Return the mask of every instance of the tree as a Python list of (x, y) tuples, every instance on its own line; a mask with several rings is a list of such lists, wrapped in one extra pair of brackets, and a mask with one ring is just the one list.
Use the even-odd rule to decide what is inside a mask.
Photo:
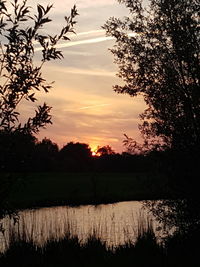
[[(6, 1), (0, 0), (0, 33), (1, 37), (0, 44), (0, 129), (7, 132), (18, 131), (31, 133), (38, 133), (39, 129), (47, 124), (51, 123), (51, 117), (49, 113), (51, 108), (45, 103), (39, 106), (35, 112), (35, 116), (28, 118), (24, 124), (20, 123), (19, 118), (20, 114), (18, 110), (19, 105), (23, 100), (27, 101), (36, 102), (35, 92), (43, 90), (47, 94), (51, 88), (51, 84), (47, 83), (43, 77), (41, 71), (45, 63), (52, 60), (61, 59), (64, 55), (55, 46), (62, 40), (70, 40), (66, 35), (70, 32), (74, 32), (73, 27), (76, 22), (73, 18), (78, 14), (75, 5), (71, 11), (71, 15), (65, 18), (65, 25), (58, 34), (52, 36), (48, 34), (44, 34), (42, 30), (44, 25), (52, 21), (48, 15), (53, 6), (49, 4), (46, 8), (38, 4), (37, 7), (37, 14), (33, 16), (31, 12), (26, 0), (21, 1), (17, 0), (13, 0), (11, 4), (13, 9), (12, 13), (9, 12)], [(41, 60), (39, 64), (34, 61), (35, 49), (35, 42), (41, 46)]]
[[(52, 85), (45, 80), (42, 76), (42, 69), (44, 65), (50, 61), (63, 58), (63, 53), (56, 48), (57, 44), (63, 40), (68, 41), (68, 33), (74, 32), (75, 18), (78, 14), (75, 5), (71, 10), (71, 14), (65, 17), (65, 25), (56, 35), (52, 35), (45, 33), (43, 27), (52, 20), (47, 16), (52, 8), (52, 4), (45, 7), (41, 5), (37, 4), (37, 11), (35, 15), (31, 13), (31, 8), (27, 4), (27, 0), (20, 1), (18, 0), (11, 0), (11, 7), (6, 0), (0, 0), (0, 130), (1, 146), (3, 140), (9, 140), (16, 137), (16, 141), (20, 138), (21, 141), (22, 136), (28, 140), (33, 134), (38, 133), (40, 128), (44, 128), (47, 124), (51, 123), (50, 107), (45, 103), (38, 106), (33, 117), (29, 117), (25, 123), (20, 122), (20, 111), (19, 113), (20, 104), (25, 101), (36, 102), (37, 100), (35, 95), (37, 91), (43, 91), (48, 93)], [(4, 215), (8, 212), (8, 208), (3, 207), (4, 200), (13, 184), (12, 177), (7, 179), (5, 175), (5, 179), (0, 176), (0, 200), (1, 204), (0, 209), (0, 216)], [(7, 155), (11, 156), (13, 147), (7, 142), (3, 144), (4, 152), (3, 157)], [(36, 42), (38, 53), (41, 51), (41, 55), (37, 54), (37, 59), (35, 56), (36, 47), (35, 46)]]
[(114, 155), (115, 153), (113, 149), (108, 145), (100, 147), (98, 147), (96, 153), (98, 155), (103, 156), (110, 155)]
[(37, 140), (34, 136), (28, 133), (23, 133), (18, 131), (10, 132), (0, 131), (0, 152), (1, 150), (0, 157), (0, 172), (15, 172), (20, 171), (25, 172), (29, 170), (31, 165), (33, 165), (33, 156), (35, 149), (36, 140)]
[(90, 169), (90, 162), (92, 157), (92, 153), (90, 148), (88, 144), (76, 142), (77, 143), (71, 142), (69, 142), (60, 150), (59, 155), (59, 161), (61, 165), (61, 168), (65, 170), (76, 171), (81, 171)]
[(171, 148), (180, 150), (200, 147), (200, 43), (200, 22), (199, 18), (200, 10), (200, 4), (199, 0), (152, 0), (148, 1), (140, 0), (119, 0), (120, 3), (124, 3), (130, 12), (130, 16), (123, 19), (111, 18), (104, 26), (108, 35), (115, 38), (116, 43), (111, 51), (115, 57), (115, 62), (119, 67), (119, 71), (118, 76), (124, 80), (124, 86), (115, 85), (114, 90), (118, 93), (124, 93), (133, 96), (142, 95), (148, 107), (141, 116), (143, 122), (140, 129), (146, 141), (155, 138)]
[[(197, 174), (199, 170), (200, 128), (200, 22), (199, 18), (200, 12), (200, 0), (195, 0), (117, 0), (126, 5), (130, 12), (128, 16), (123, 19), (111, 18), (104, 26), (108, 35), (114, 37), (116, 42), (111, 50), (119, 67), (118, 76), (123, 79), (125, 85), (115, 85), (114, 90), (118, 93), (128, 94), (133, 97), (138, 95), (142, 95), (148, 107), (141, 116), (143, 122), (139, 127), (144, 138), (144, 148), (153, 142), (159, 148), (158, 144), (165, 145), (168, 149), (164, 157), (168, 163), (162, 162), (163, 166), (167, 172), (172, 188), (171, 200), (161, 201), (157, 204), (148, 203), (157, 217), (167, 223), (182, 226), (187, 226), (199, 222), (200, 215), (199, 211), (200, 203), (199, 199)], [(132, 139), (124, 140), (134, 150), (137, 144)]]
[(50, 139), (44, 138), (42, 141), (37, 143), (35, 147), (35, 154), (34, 161), (34, 165), (32, 165), (32, 170), (34, 166), (35, 165), (37, 171), (56, 171), (58, 153), (59, 149), (57, 144), (52, 142)]

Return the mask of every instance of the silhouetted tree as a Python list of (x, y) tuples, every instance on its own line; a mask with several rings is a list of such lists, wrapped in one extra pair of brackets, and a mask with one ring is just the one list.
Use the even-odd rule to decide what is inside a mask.
[[(166, 145), (174, 154), (168, 151), (165, 155), (168, 164), (162, 164), (169, 172), (170, 184), (174, 193), (173, 198), (181, 198), (186, 200), (174, 200), (161, 202), (158, 208), (153, 208), (153, 211), (165, 221), (175, 222), (180, 224), (189, 224), (193, 221), (199, 221), (200, 215), (199, 209), (200, 205), (199, 200), (197, 172), (199, 173), (200, 125), (200, 22), (199, 18), (200, 12), (200, 2), (195, 0), (119, 0), (119, 3), (123, 3), (130, 11), (129, 16), (123, 19), (111, 18), (104, 26), (108, 35), (115, 38), (116, 43), (111, 51), (115, 57), (115, 61), (119, 67), (119, 77), (123, 79), (124, 85), (115, 85), (114, 90), (118, 93), (124, 93), (133, 96), (142, 95), (148, 107), (141, 116), (143, 123), (140, 128), (147, 146), (152, 139)], [(190, 220), (190, 215), (194, 209), (195, 218)], [(199, 208), (192, 209), (191, 206)], [(177, 176), (181, 179), (178, 182)], [(151, 158), (155, 158), (154, 154)]]
[[(52, 20), (47, 17), (53, 5), (44, 6), (37, 4), (37, 13), (32, 15), (30, 6), (27, 5), (27, 0), (20, 1), (18, 0), (12, 0), (10, 7), (8, 1), (0, 0), (0, 129), (1, 147), (4, 140), (9, 141), (12, 136), (17, 137), (14, 142), (18, 139), (19, 143), (15, 143), (17, 148), (11, 146), (12, 142), (3, 144), (3, 151), (7, 154), (1, 154), (1, 167), (3, 166), (2, 161), (2, 157), (11, 158), (16, 156), (16, 151), (20, 152), (18, 148), (19, 146), (23, 152), (25, 148), (26, 143), (19, 141), (22, 139), (31, 138), (31, 135), (38, 132), (41, 127), (44, 128), (46, 124), (51, 123), (50, 108), (46, 103), (38, 106), (33, 117), (29, 117), (25, 123), (20, 122), (20, 114), (19, 110), (21, 102), (28, 101), (33, 102), (37, 101), (35, 92), (40, 91), (48, 92), (51, 88), (51, 84), (47, 83), (42, 76), (42, 69), (44, 64), (52, 60), (60, 59), (64, 56), (61, 51), (57, 49), (57, 45), (60, 41), (64, 40), (68, 41), (67, 33), (74, 32), (73, 27), (76, 22), (74, 18), (78, 15), (75, 5), (72, 9), (70, 16), (65, 16), (65, 26), (59, 30), (57, 34), (53, 35), (45, 33), (43, 27)], [(4, 187), (6, 183), (0, 179), (0, 186)], [(41, 51), (37, 59), (35, 56), (36, 51)], [(10, 171), (14, 163), (10, 161)], [(2, 196), (6, 194), (1, 194), (0, 199), (2, 201)], [(0, 209), (3, 210), (3, 206), (1, 204)], [(18, 163), (20, 159), (16, 159)]]
[[(67, 36), (68, 32), (73, 32), (73, 27), (75, 23), (74, 18), (77, 14), (76, 7), (72, 8), (70, 17), (65, 17), (65, 21), (66, 25), (62, 28), (60, 32), (53, 36), (52, 36), (43, 32), (43, 26), (51, 21), (48, 16), (49, 11), (53, 8), (51, 4), (45, 8), (39, 4), (37, 7), (37, 13), (35, 16), (31, 15), (30, 8), (27, 4), (27, 0), (22, 1), (16, 0), (12, 1), (13, 12), (11, 13), (6, 5), (6, 1), (0, 0), (0, 33), (1, 37), (0, 46), (0, 80), (0, 130), (4, 130), (8, 132), (13, 131), (21, 131), (31, 133), (37, 133), (41, 127), (45, 127), (46, 124), (51, 123), (51, 117), (49, 113), (51, 108), (45, 103), (35, 111), (35, 115), (22, 125), (19, 121), (20, 114), (17, 108), (23, 100), (34, 102), (36, 101), (35, 92), (42, 90), (47, 93), (50, 90), (51, 86), (42, 76), (41, 70), (45, 63), (49, 61), (62, 58), (63, 56), (62, 52), (57, 49), (56, 46), (61, 40), (70, 40)], [(35, 48), (35, 41), (41, 48), (41, 62), (34, 60)], [(36, 51), (40, 51), (39, 46)]]
[(91, 162), (92, 154), (91, 150), (88, 144), (82, 143), (76, 142), (78, 143), (70, 142), (62, 148), (59, 153), (59, 159), (60, 165), (63, 170), (78, 171), (84, 170), (88, 170), (90, 167), (89, 163)]
[(178, 0), (152, 0), (148, 1), (140, 0), (119, 0), (120, 3), (124, 3), (130, 12), (130, 16), (123, 19), (111, 18), (104, 26), (108, 35), (114, 37), (117, 42), (111, 51), (115, 57), (115, 61), (119, 67), (119, 76), (124, 80), (125, 84), (121, 86), (117, 85), (113, 89), (118, 93), (125, 93), (131, 96), (143, 95), (145, 101), (148, 107), (141, 116), (143, 123), (140, 128), (146, 140), (157, 137), (172, 148), (182, 149), (200, 146), (200, 48), (199, 1), (193, 0), (186, 1)]
[(30, 165), (32, 165), (33, 155), (35, 147), (36, 139), (35, 137), (30, 134), (26, 133), (27, 134), (23, 133), (17, 131), (11, 132), (0, 131), (0, 171), (6, 172), (13, 171), (26, 171), (30, 169)]
[(52, 142), (50, 139), (44, 138), (42, 141), (37, 143), (35, 147), (34, 164), (35, 165), (31, 167), (34, 171), (34, 166), (37, 171), (39, 170), (42, 171), (55, 171), (57, 166), (58, 149), (58, 145)]
[(96, 152), (98, 156), (99, 155), (102, 156), (111, 155), (115, 154), (114, 150), (108, 145), (100, 147), (98, 147)]

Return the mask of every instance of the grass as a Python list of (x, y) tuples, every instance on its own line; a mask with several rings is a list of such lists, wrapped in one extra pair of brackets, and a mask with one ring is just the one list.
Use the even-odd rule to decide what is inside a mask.
[(163, 243), (157, 240), (153, 228), (152, 219), (138, 218), (138, 226), (136, 230), (136, 241), (131, 239), (124, 244), (116, 247), (109, 247), (105, 242), (98, 238), (98, 231), (93, 232), (86, 241), (81, 240), (75, 235), (71, 235), (69, 224), (65, 224), (65, 233), (64, 237), (47, 240), (46, 243), (33, 243), (35, 233), (31, 230), (28, 234), (23, 220), (21, 230), (15, 231), (9, 231), (9, 244), (6, 251), (0, 255), (0, 266), (7, 267), (62, 267), (71, 266), (76, 267), (80, 266), (91, 267), (127, 267), (131, 266), (138, 267), (184, 267), (186, 266), (199, 267), (199, 249), (200, 231), (199, 227), (194, 228), (188, 233), (177, 232), (172, 236), (168, 236)]
[(166, 198), (170, 195), (168, 195), (167, 179), (163, 174), (142, 173), (99, 173), (57, 173), (49, 173), (11, 174), (19, 180), (9, 196), (8, 202), (17, 208), (26, 208), (43, 206), (66, 205), (66, 204), (70, 205), (107, 203), (112, 202), (131, 200), (157, 199)]
[(65, 238), (58, 240), (47, 241), (47, 243), (42, 247), (38, 247), (30, 241), (28, 242), (25, 234), (20, 236), (13, 232), (10, 237), (11, 244), (8, 250), (0, 258), (0, 266), (9, 267), (13, 266), (18, 267), (18, 266), (23, 267), (42, 267), (87, 266), (87, 267), (94, 266), (133, 266), (149, 266), (160, 267), (164, 260), (165, 256), (163, 249), (156, 241), (155, 235), (154, 234), (150, 223), (147, 230), (141, 222), (142, 227), (139, 228), (138, 240), (134, 243), (130, 241), (124, 245), (116, 248), (108, 248), (105, 242), (102, 241), (94, 234), (88, 237), (87, 241), (83, 243), (75, 236), (70, 236), (70, 234), (67, 230)]
[[(19, 267), (43, 267), (80, 266), (96, 266), (130, 266), (134, 264), (134, 266), (156, 266), (160, 267), (164, 256), (157, 245), (156, 255), (158, 250), (162, 256), (158, 260), (155, 256), (154, 250), (148, 250), (146, 255), (141, 250), (136, 250), (134, 245), (130, 245), (119, 247), (116, 251), (108, 250), (102, 242), (94, 237), (92, 237), (82, 246), (75, 237), (72, 239), (65, 239), (58, 242), (57, 241), (46, 244), (45, 248), (35, 248), (33, 244), (21, 241), (13, 245), (5, 255), (0, 258), (0, 262), (1, 266), (8, 267), (14, 266)], [(147, 256), (151, 255), (151, 259)]]
[(103, 242), (94, 235), (89, 237), (85, 243), (83, 243), (75, 236), (71, 236), (68, 232), (63, 240), (55, 240), (49, 241), (42, 247), (38, 247), (30, 241), (29, 242), (25, 241), (25, 235), (20, 238), (13, 236), (11, 245), (4, 255), (0, 255), (0, 266), (7, 267), (62, 267), (71, 266), (76, 267), (80, 266), (91, 267), (113, 267), (127, 267), (131, 266), (138, 267), (182, 267), (186, 266), (199, 267), (199, 240), (200, 234), (196, 232), (188, 236), (178, 233), (171, 237), (169, 237), (165, 244), (158, 244), (152, 229), (152, 225), (150, 223), (147, 228), (139, 226), (138, 236), (136, 242), (134, 243), (130, 241), (116, 248), (108, 248), (104, 242)]

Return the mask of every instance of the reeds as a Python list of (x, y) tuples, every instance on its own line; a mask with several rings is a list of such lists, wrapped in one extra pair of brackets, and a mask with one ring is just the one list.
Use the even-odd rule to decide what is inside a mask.
[(116, 247), (108, 247), (105, 242), (93, 234), (89, 236), (85, 242), (83, 242), (77, 237), (66, 233), (64, 238), (57, 240), (50, 240), (45, 243), (43, 247), (39, 247), (31, 241), (23, 240), (24, 236), (16, 237), (12, 237), (12, 241), (8, 250), (0, 258), (0, 266), (5, 267), (61, 267), (71, 266), (75, 267), (79, 266), (96, 267), (100, 266), (105, 267), (109, 266), (124, 267), (128, 266), (141, 267), (172, 267), (187, 266), (198, 267), (198, 242), (200, 235), (197, 236), (197, 232), (193, 233), (189, 236), (185, 236), (177, 234), (167, 240), (164, 246), (156, 240), (151, 221), (147, 224), (141, 221), (138, 230), (138, 235), (135, 242), (130, 240), (123, 245)]
[[(24, 228), (24, 234), (18, 234), (14, 231), (10, 232), (10, 246), (5, 253), (5, 254), (0, 257), (0, 266), (9, 267), (42, 266), (47, 267), (56, 266), (54, 267), (65, 266), (94, 266), (131, 266), (134, 262), (134, 266), (147, 266), (147, 261), (149, 266), (155, 266), (159, 266), (161, 260), (164, 255), (157, 242), (153, 230), (152, 222), (148, 220), (148, 224), (141, 221), (138, 228), (138, 235), (136, 239), (127, 241), (125, 244), (117, 247), (108, 247), (105, 241), (103, 241), (98, 237), (98, 233), (94, 230), (90, 236), (83, 242), (75, 235), (71, 235), (68, 228), (66, 228), (66, 235), (61, 239), (47, 240), (43, 246), (39, 246), (31, 241), (31, 238), (26, 236), (26, 229)], [(151, 254), (155, 255), (156, 250), (156, 255), (159, 254), (159, 265), (155, 264), (155, 259)], [(143, 257), (144, 251), (145, 253), (145, 257)]]
[[(124, 236), (127, 235), (126, 242), (116, 245), (109, 245), (106, 239), (102, 238), (102, 225), (101, 221), (92, 229), (90, 234), (86, 237), (78, 235), (77, 226), (77, 222), (65, 221), (61, 228), (56, 228), (58, 232), (52, 235), (56, 223), (50, 222), (50, 234), (48, 234), (48, 238), (44, 237), (46, 224), (38, 231), (35, 219), (31, 212), (30, 219), (31, 224), (27, 228), (27, 223), (22, 217), (20, 223), (14, 225), (10, 222), (6, 246), (5, 253), (0, 256), (0, 267), (54, 267), (79, 266), (96, 267), (100, 266), (104, 267), (109, 266), (124, 267), (128, 266), (141, 267), (170, 267), (189, 266), (196, 267), (195, 260), (198, 259), (198, 254), (200, 231), (191, 232), (190, 235), (176, 234), (165, 239), (164, 245), (155, 233), (155, 225), (153, 220), (149, 217), (141, 213), (136, 217), (132, 217), (132, 227), (135, 229), (124, 229)], [(113, 214), (113, 227), (109, 227), (103, 230), (113, 235), (119, 228), (114, 228), (114, 215)], [(70, 216), (68, 209), (66, 215), (62, 214), (59, 218), (63, 220), (63, 216)], [(130, 232), (135, 234), (129, 235)]]
[(21, 240), (16, 241), (10, 245), (9, 249), (6, 252), (0, 259), (0, 266), (9, 267), (13, 266), (18, 267), (32, 266), (36, 267), (42, 266), (47, 267), (53, 266), (57, 267), (64, 266), (127, 266), (135, 262), (136, 266), (146, 266), (144, 265), (137, 265), (140, 258), (143, 252), (137, 249), (137, 242), (136, 245), (129, 243), (125, 245), (121, 246), (114, 250), (108, 248), (104, 242), (94, 236), (90, 236), (83, 245), (77, 237), (70, 237), (66, 236), (64, 239), (60, 240), (48, 241), (43, 248), (38, 247), (33, 243)]

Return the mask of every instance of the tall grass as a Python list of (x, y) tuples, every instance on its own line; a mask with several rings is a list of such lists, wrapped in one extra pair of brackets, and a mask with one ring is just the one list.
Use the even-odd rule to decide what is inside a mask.
[[(71, 236), (68, 232), (64, 239), (47, 241), (43, 247), (39, 247), (30, 241), (29, 242), (25, 236), (15, 236), (13, 231), (10, 241), (12, 241), (8, 250), (0, 258), (0, 266), (10, 267), (12, 266), (19, 267), (35, 267), (40, 266), (49, 267), (53, 266), (58, 267), (63, 266), (86, 266), (88, 267), (101, 266), (161, 266), (164, 255), (161, 246), (157, 244), (155, 236), (151, 224), (149, 224), (147, 231), (141, 226), (139, 235), (136, 242), (131, 242), (131, 240), (124, 245), (117, 247), (108, 247), (105, 242), (101, 240), (93, 232), (93, 235), (89, 236), (86, 242), (82, 243), (77, 236)], [(145, 244), (149, 245), (145, 251)]]
[[(149, 214), (141, 208), (141, 204), (136, 203), (129, 205), (129, 203), (119, 203), (115, 205), (99, 206), (95, 207), (91, 206), (86, 206), (77, 208), (67, 207), (61, 207), (47, 208), (35, 210), (26, 210), (19, 213), (19, 220), (16, 225), (10, 218), (5, 219), (4, 223), (5, 233), (5, 240), (8, 247), (13, 238), (17, 240), (22, 240), (28, 242), (32, 242), (38, 246), (43, 246), (49, 240), (59, 240), (64, 238), (66, 234), (72, 236), (76, 235), (80, 239), (82, 243), (86, 242), (88, 236), (94, 236), (106, 242), (106, 245), (111, 247), (123, 244), (131, 239), (132, 244), (136, 241), (136, 238), (139, 234), (139, 229), (144, 231), (148, 226)], [(157, 235), (161, 233), (155, 230), (157, 225), (153, 220), (152, 224)]]
[(190, 267), (199, 267), (199, 250), (200, 230), (197, 229), (188, 235), (177, 233), (173, 236), (168, 237), (164, 244), (156, 238), (152, 221), (148, 218), (146, 220), (141, 216), (138, 222), (138, 226), (136, 230), (136, 237), (128, 240), (125, 244), (117, 246), (108, 246), (106, 242), (99, 238), (99, 233), (100, 229), (94, 229), (86, 240), (82, 240), (75, 234), (71, 234), (71, 225), (67, 222), (64, 229), (65, 233), (63, 237), (53, 237), (45, 241), (42, 245), (37, 242), (33, 243), (35, 232), (26, 230), (25, 223), (21, 225), (19, 231), (9, 231), (9, 246), (4, 254), (0, 255), (0, 266), (5, 267), (62, 267), (71, 266), (75, 267), (79, 266), (92, 267), (105, 267), (109, 266), (124, 267), (128, 266), (141, 267), (180, 267), (185, 266)]

